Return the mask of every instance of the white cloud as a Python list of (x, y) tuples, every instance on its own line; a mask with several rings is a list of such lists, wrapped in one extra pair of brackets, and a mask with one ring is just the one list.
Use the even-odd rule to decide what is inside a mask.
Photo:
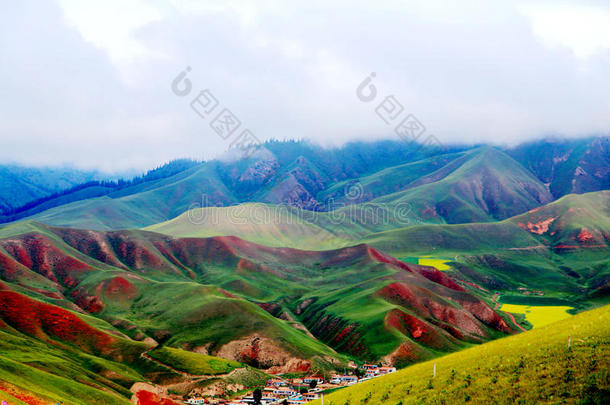
[[(339, 144), (353, 138), (393, 137), (392, 129), (374, 114), (375, 103), (391, 93), (442, 141), (513, 143), (554, 132), (578, 137), (610, 129), (610, 98), (608, 8), (604, 3), (550, 2), (406, 1), (390, 0), (373, 3), (366, 1), (224, 1), (165, 0), (120, 2), (116, 0), (102, 2), (62, 0), (60, 4), (23, 1), (0, 5), (0, 91), (10, 96), (0, 99), (0, 160), (39, 164), (69, 163), (112, 170), (149, 167), (174, 157), (188, 156), (209, 158), (225, 151), (231, 142), (220, 138), (189, 108), (189, 97), (179, 98), (170, 92), (170, 82), (186, 66), (193, 67), (189, 76), (195, 92), (207, 88), (260, 138), (309, 138), (325, 144)], [(380, 99), (367, 105), (356, 98), (355, 90), (362, 79), (374, 70)]]
[(65, 18), (70, 26), (76, 28), (85, 40), (95, 46), (105, 50), (113, 63), (119, 67), (127, 80), (133, 80), (132, 73), (129, 68), (134, 59), (164, 56), (155, 51), (154, 48), (144, 46), (136, 37), (137, 30), (153, 22), (163, 20), (162, 11), (146, 1), (140, 0), (106, 0), (102, 3), (92, 0), (59, 0)]
[(610, 9), (599, 6), (576, 4), (550, 4), (528, 4), (520, 8), (531, 21), (534, 33), (550, 46), (559, 46), (568, 47), (578, 58), (585, 58), (593, 56), (599, 53), (604, 53), (610, 51)]

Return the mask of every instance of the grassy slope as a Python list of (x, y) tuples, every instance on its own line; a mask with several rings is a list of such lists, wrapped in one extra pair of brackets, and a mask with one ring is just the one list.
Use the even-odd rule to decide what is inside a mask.
[[(149, 229), (178, 236), (205, 236), (234, 234), (247, 240), (273, 246), (286, 246), (318, 250), (351, 245), (363, 241), (398, 257), (425, 256), (452, 258), (465, 270), (471, 269), (481, 275), (477, 283), (488, 280), (487, 288), (505, 290), (523, 286), (544, 290), (548, 293), (562, 290), (564, 295), (581, 295), (583, 290), (594, 291), (610, 273), (607, 260), (608, 249), (587, 247), (591, 245), (603, 245), (610, 225), (610, 191), (601, 191), (579, 195), (569, 195), (537, 209), (503, 221), (490, 223), (420, 225), (374, 233), (375, 227), (383, 229), (383, 222), (371, 220), (368, 224), (356, 223), (365, 204), (355, 205), (333, 213), (312, 212), (260, 204), (222, 208), (209, 208), (185, 214), (174, 220), (153, 226)], [(536, 224), (549, 218), (556, 218), (545, 233), (539, 235), (526, 229), (529, 223)], [(590, 231), (593, 238), (583, 243), (576, 239), (583, 229)], [(578, 249), (556, 249), (562, 246), (583, 246)]]
[(27, 403), (22, 401), (14, 396), (8, 393), (9, 392), (1, 391), (0, 389), (0, 400), (3, 400), (12, 405), (27, 405)]
[(248, 203), (230, 207), (210, 207), (191, 210), (171, 220), (150, 226), (145, 230), (183, 237), (239, 236), (253, 242), (269, 246), (297, 247), (301, 249), (326, 249), (343, 246), (348, 243), (347, 235), (336, 234), (316, 224), (325, 213), (307, 211), (296, 208), (276, 205), (257, 203)]
[[(463, 311), (459, 303), (466, 295), (436, 284), (416, 273), (411, 273), (371, 258), (369, 250), (364, 245), (340, 251), (308, 252), (285, 249), (276, 250), (246, 243), (235, 238), (222, 238), (211, 240), (176, 240), (157, 234), (138, 231), (107, 233), (56, 229), (33, 224), (13, 226), (13, 233), (31, 231), (20, 239), (0, 242), (6, 244), (33, 243), (31, 230), (35, 229), (47, 239), (37, 242), (40, 246), (51, 242), (67, 255), (91, 266), (95, 270), (72, 274), (79, 284), (74, 291), (76, 297), (94, 297), (104, 305), (97, 314), (129, 336), (148, 336), (172, 346), (190, 349), (212, 343), (217, 351), (223, 344), (249, 336), (255, 331), (274, 340), (287, 352), (301, 358), (311, 359), (321, 367), (329, 369), (326, 358), (345, 359), (327, 346), (361, 358), (374, 359), (387, 355), (402, 342), (409, 341), (421, 354), (430, 357), (464, 344), (436, 330), (439, 341), (431, 352), (424, 347), (430, 343), (409, 340), (410, 332), (387, 327), (384, 319), (388, 312), (408, 310), (413, 303), (390, 304), (387, 297), (378, 297), (377, 292), (393, 282), (406, 283), (419, 289), (414, 293), (457, 311)], [(295, 321), (305, 323), (320, 340), (316, 340), (294, 327)], [(486, 339), (494, 337), (494, 329), (480, 324), (480, 337)], [(251, 301), (269, 304), (278, 308), (275, 317)], [(414, 316), (424, 319), (430, 315), (423, 309)], [(104, 257), (107, 263), (98, 262), (92, 257)], [(305, 309), (304, 301), (317, 302)], [(36, 277), (41, 276), (27, 269), (26, 274)], [(283, 312), (288, 321), (276, 318)], [(226, 291), (233, 293), (235, 297), (226, 296)], [(9, 235), (11, 231), (5, 229), (3, 235)], [(135, 252), (125, 256), (119, 252)], [(81, 246), (82, 252), (72, 246)], [(342, 338), (346, 332), (350, 339)]]
[[(368, 243), (392, 254), (397, 257), (421, 256), (454, 257), (454, 269), (474, 270), (481, 275), (478, 282), (490, 289), (508, 290), (523, 287), (544, 290), (548, 293), (559, 292), (558, 298), (582, 297), (583, 290), (593, 292), (610, 274), (608, 259), (607, 231), (610, 227), (610, 191), (601, 191), (579, 195), (568, 195), (554, 202), (529, 212), (500, 222), (448, 225), (424, 225), (372, 234), (363, 240)], [(530, 224), (537, 224), (550, 218), (556, 218), (541, 235), (525, 229)], [(592, 239), (581, 242), (577, 238), (583, 229), (591, 233)], [(573, 246), (575, 249), (565, 249), (561, 246)]]
[[(401, 370), (395, 374), (365, 382), (336, 392), (325, 397), (324, 403), (328, 405), (361, 404), (414, 404), (465, 403), (521, 403), (525, 404), (546, 403), (607, 403), (610, 398), (610, 305), (598, 309), (579, 314), (569, 319), (518, 335), (501, 339)], [(433, 379), (432, 372), (436, 363), (437, 375)], [(571, 351), (566, 348), (571, 337)], [(320, 404), (319, 399), (311, 404)]]
[[(446, 173), (431, 173), (430, 178), (414, 181), (408, 190), (383, 196), (367, 203), (344, 206), (338, 203), (334, 212), (314, 212), (276, 205), (258, 204), (244, 204), (231, 207), (210, 207), (187, 212), (172, 220), (149, 226), (148, 230), (179, 236), (205, 237), (220, 235), (234, 235), (260, 244), (319, 250), (356, 244), (363, 239), (391, 252), (398, 253), (425, 251), (435, 248), (449, 251), (484, 250), (530, 247), (538, 244), (536, 236), (518, 227), (519, 222), (527, 221), (528, 212), (509, 221), (486, 223), (471, 223), (452, 226), (441, 224), (446, 220), (452, 223), (457, 216), (466, 216), (486, 222), (494, 215), (504, 217), (511, 212), (518, 212), (537, 207), (532, 195), (545, 196), (537, 181), (507, 156), (491, 148), (464, 153), (458, 160), (462, 163)], [(580, 196), (569, 196), (541, 208), (540, 212), (560, 210), (559, 215), (566, 215), (567, 208), (581, 204), (578, 212), (569, 214), (565, 221), (573, 228), (590, 217), (591, 221), (608, 229), (607, 199), (603, 191)], [(364, 194), (368, 194), (367, 188), (383, 179), (397, 167), (363, 178)], [(480, 186), (486, 182), (495, 185), (502, 191), (498, 195), (485, 196)], [(532, 184), (533, 191), (522, 190), (524, 183)], [(441, 212), (446, 208), (451, 208), (451, 214)], [(455, 205), (449, 201), (461, 201)]]
[(230, 372), (239, 367), (244, 367), (240, 363), (223, 359), (217, 357), (204, 355), (169, 347), (163, 347), (147, 353), (152, 357), (179, 370), (196, 375), (225, 374)]
[(460, 153), (453, 153), (431, 157), (417, 161), (390, 167), (379, 171), (368, 176), (360, 177), (358, 181), (361, 193), (356, 200), (348, 198), (344, 193), (354, 184), (354, 180), (347, 180), (338, 182), (322, 192), (318, 196), (320, 201), (327, 201), (331, 199), (338, 204), (360, 202), (357, 200), (368, 200), (409, 188), (415, 182), (422, 177), (433, 173), (466, 154), (462, 152)]
[(65, 350), (11, 330), (0, 330), (0, 387), (10, 392), (11, 388), (25, 395), (52, 401), (62, 401), (67, 404), (127, 404), (130, 395), (129, 388), (134, 382), (146, 380), (138, 372), (126, 365), (88, 354), (76, 349)]
[(591, 233), (591, 239), (587, 241), (582, 240), (584, 246), (598, 244), (604, 244), (610, 229), (610, 191), (601, 191), (583, 194), (569, 194), (552, 203), (527, 213), (512, 218), (511, 222), (518, 224), (536, 223), (553, 218), (553, 221), (549, 225), (549, 230), (543, 233), (550, 245), (570, 245), (579, 244), (575, 237), (584, 229)]
[(440, 169), (414, 182), (409, 189), (377, 198), (373, 201), (391, 206), (402, 203), (409, 203), (414, 210), (424, 216), (426, 210), (433, 209), (438, 216), (448, 223), (484, 222), (507, 218), (534, 208), (551, 201), (551, 197), (543, 184), (519, 164), (503, 152), (491, 147), (482, 147), (466, 153), (461, 165), (449, 171)]
[[(113, 229), (140, 228), (173, 218), (189, 209), (200, 206), (232, 205), (242, 201), (258, 200), (278, 203), (284, 200), (284, 196), (276, 194), (275, 186), (290, 177), (296, 160), (301, 156), (310, 161), (317, 161), (316, 165), (311, 166), (315, 171), (312, 175), (316, 178), (328, 179), (328, 175), (333, 178), (344, 178), (381, 169), (388, 164), (392, 165), (404, 162), (409, 148), (400, 142), (379, 142), (370, 144), (348, 145), (341, 149), (328, 150), (302, 143), (272, 143), (266, 143), (267, 152), (256, 154), (250, 159), (236, 162), (211, 161), (168, 178), (127, 188), (104, 197), (80, 201), (51, 209), (29, 218), (45, 223), (58, 226), (104, 230)], [(247, 172), (261, 163), (272, 171)], [(308, 167), (303, 167), (304, 172), (308, 172)]]
[[(372, 240), (374, 244), (391, 243), (397, 245), (383, 245), (386, 249), (408, 253), (420, 249), (421, 254), (430, 253), (430, 246), (444, 247), (444, 251), (431, 251), (450, 257), (457, 253), (459, 262), (493, 275), (509, 284), (516, 279), (536, 287), (554, 287), (561, 283), (563, 288), (579, 292), (583, 284), (604, 276), (608, 272), (607, 257), (602, 251), (598, 258), (592, 252), (548, 255), (537, 252), (514, 254), (507, 249), (505, 256), (496, 253), (495, 257), (518, 261), (520, 266), (498, 267), (480, 261), (487, 251), (497, 251), (498, 246), (533, 246), (545, 241), (565, 243), (565, 238), (573, 236), (573, 231), (565, 232), (566, 226), (557, 229), (556, 239), (532, 234), (517, 225), (532, 220), (536, 216), (559, 213), (563, 215), (572, 215), (566, 225), (577, 224), (569, 229), (578, 230), (583, 227), (607, 229), (607, 191), (567, 197), (533, 212), (496, 224), (445, 225), (430, 227), (431, 232), (426, 232), (426, 227), (416, 227), (374, 235), (380, 240)], [(329, 303), (328, 310), (334, 315), (346, 318), (364, 325), (372, 332), (363, 338), (375, 353), (387, 353), (387, 348), (405, 337), (373, 333), (378, 327), (379, 314), (393, 308), (387, 303), (379, 301), (374, 305), (366, 298), (372, 291), (364, 290), (356, 294), (346, 289), (337, 293), (342, 298), (339, 303), (334, 303), (332, 296), (325, 297), (326, 292), (318, 291), (316, 295), (324, 302)], [(229, 274), (221, 267), (209, 267), (206, 274), (206, 282), (220, 284), (229, 290), (266, 300), (273, 300), (282, 297), (265, 289), (266, 280), (259, 274), (253, 273)], [(175, 337), (174, 344), (180, 345), (202, 337), (201, 343), (223, 337), (222, 329), (206, 328), (204, 323), (203, 328), (187, 329)], [(35, 224), (24, 222), (0, 229), (0, 236), (8, 237), (34, 231), (41, 232), (59, 241), (58, 236)], [(147, 315), (131, 319), (137, 323), (157, 322), (148, 326), (162, 329), (173, 323), (180, 324), (182, 314), (167, 313), (155, 319)], [(150, 308), (172, 308), (164, 303), (176, 298), (171, 282), (165, 284), (160, 290), (155, 283), (149, 287), (156, 294), (148, 294), (159, 302)], [(278, 331), (288, 327), (295, 340), (294, 346), (296, 353), (309, 345), (309, 340), (281, 321), (263, 313), (263, 318)], [(197, 305), (207, 305), (211, 313), (216, 313), (233, 301), (214, 293), (212, 301), (184, 299)], [(580, 282), (565, 283), (569, 278), (559, 272), (557, 260), (561, 260), (583, 275)], [(92, 287), (106, 278), (111, 278), (120, 273), (116, 269), (103, 264), (102, 270), (90, 279)], [(190, 280), (188, 284), (176, 284), (175, 288), (182, 289), (186, 295), (190, 296), (201, 287)], [(64, 247), (71, 255), (99, 267), (100, 263), (68, 247)], [(302, 280), (292, 280), (285, 284), (285, 291), (300, 291), (298, 287)], [(337, 280), (346, 278), (354, 281), (354, 272), (349, 271), (336, 273)], [(587, 262), (587, 266), (575, 269), (572, 258), (576, 255), (579, 262)], [(251, 310), (260, 314), (257, 307), (251, 305), (238, 310), (246, 314)], [(240, 320), (227, 330), (239, 332)], [(111, 309), (113, 315), (122, 318), (121, 309)], [(160, 277), (160, 274), (149, 273), (148, 277)], [(355, 315), (353, 307), (363, 309)], [(440, 353), (430, 352), (429, 358)], [(513, 273), (507, 276), (506, 269)], [(329, 274), (325, 274), (323, 279), (328, 279)], [(473, 245), (478, 249), (473, 252)]]
[(365, 236), (371, 233), (399, 228), (413, 223), (417, 220), (416, 215), (409, 207), (404, 211), (372, 202), (343, 207), (333, 212), (316, 212), (288, 206), (259, 203), (249, 203), (228, 207), (210, 207), (193, 209), (173, 219), (144, 228), (150, 231), (183, 237), (237, 236), (249, 241), (275, 247), (289, 247), (307, 250), (327, 250), (357, 244)]
[[(236, 202), (234, 197), (219, 178), (216, 165), (208, 164), (195, 167), (184, 172), (166, 179), (134, 186), (106, 196), (72, 203), (62, 206), (53, 208), (30, 217), (30, 219), (58, 226), (94, 229), (114, 229), (137, 228), (163, 221), (176, 216), (193, 207), (215, 203), (230, 204)], [(209, 201), (204, 198), (207, 194)]]
[[(80, 348), (81, 340), (73, 344), (53, 334), (50, 329), (46, 329), (45, 341), (19, 331), (0, 320), (0, 389), (19, 397), (55, 402), (62, 401), (67, 404), (126, 404), (132, 395), (129, 389), (135, 382), (141, 381), (161, 383), (166, 380), (179, 382), (185, 378), (170, 371), (165, 367), (141, 357), (140, 354), (148, 350), (149, 346), (122, 338), (98, 354), (92, 354), (86, 346)], [(223, 374), (236, 370), (237, 374), (227, 377), (219, 376), (228, 383), (237, 382), (249, 386), (259, 384), (265, 373), (245, 366), (239, 363), (211, 356), (206, 356), (174, 348), (165, 347), (151, 351), (149, 355), (174, 368), (188, 373), (203, 375)], [(90, 316), (81, 316), (92, 326), (105, 323)], [(210, 377), (209, 381), (218, 381), (218, 377)]]
[[(143, 227), (174, 218), (192, 208), (204, 206), (227, 206), (246, 201), (258, 201), (274, 203), (284, 202), (298, 190), (306, 200), (313, 199), (327, 204), (341, 216), (346, 215), (351, 225), (346, 230), (350, 235), (354, 231), (381, 231), (411, 224), (416, 220), (433, 223), (458, 223), (502, 219), (524, 212), (550, 200), (550, 196), (542, 183), (506, 154), (493, 148), (486, 147), (459, 153), (451, 153), (384, 168), (378, 164), (367, 170), (376, 172), (368, 174), (365, 163), (360, 162), (362, 172), (369, 175), (358, 178), (360, 190), (355, 200), (346, 197), (349, 187), (355, 180), (343, 181), (358, 175), (347, 168), (327, 167), (320, 162), (316, 164), (305, 158), (281, 164), (271, 155), (259, 161), (245, 161), (228, 165), (218, 162), (210, 162), (164, 180), (136, 186), (103, 197), (72, 203), (37, 214), (30, 219), (57, 226), (107, 230)], [(317, 220), (310, 221), (330, 232), (334, 219), (322, 216)], [(350, 208), (345, 205), (372, 200), (369, 205)], [(404, 218), (396, 218), (396, 207), (402, 211)], [(297, 197), (296, 205), (306, 204)], [(390, 159), (386, 164), (396, 163), (396, 159)], [(379, 216), (388, 218), (380, 222)], [(265, 241), (279, 242), (273, 238)]]
[[(25, 222), (4, 227), (1, 234), (4, 238), (27, 234), (43, 235), (65, 254), (91, 266), (91, 271), (73, 275), (79, 279), (79, 290), (98, 295), (105, 303), (104, 309), (98, 316), (123, 325), (121, 331), (131, 336), (142, 332), (158, 339), (154, 331), (172, 331), (172, 337), (169, 343), (173, 345), (193, 347), (213, 342), (219, 347), (223, 344), (248, 335), (256, 331), (274, 340), (290, 353), (308, 358), (320, 359), (324, 357), (345, 359), (330, 348), (291, 326), (288, 322), (276, 318), (255, 304), (239, 297), (232, 298), (224, 295), (215, 284), (243, 296), (247, 296), (261, 300), (278, 298), (277, 291), (269, 288), (270, 279), (254, 272), (236, 273), (234, 267), (240, 259), (231, 257), (225, 264), (222, 258), (212, 258), (212, 263), (194, 263), (204, 274), (197, 274), (169, 262), (147, 239), (146, 234), (136, 231), (126, 234), (126, 240), (138, 240), (138, 247), (153, 252), (160, 262), (161, 269), (149, 267), (145, 263), (140, 276), (133, 278), (129, 272), (96, 260), (66, 244), (60, 236), (38, 224)], [(55, 287), (38, 274), (25, 268), (20, 281), (30, 287), (43, 288), (48, 291), (54, 291)], [(117, 278), (128, 280), (131, 287), (137, 291), (137, 295), (131, 297), (123, 290), (112, 293), (97, 287), (111, 284)], [(14, 289), (48, 302), (62, 306), (69, 306), (67, 300), (55, 300), (34, 291), (14, 286)], [(107, 323), (90, 316), (89, 322), (102, 322), (98, 327), (114, 329)], [(301, 289), (295, 281), (289, 284), (293, 291)], [(321, 366), (329, 367), (326, 361), (320, 361)], [(108, 245), (112, 246), (116, 241), (108, 240)], [(179, 307), (173, 304), (180, 301)]]
[[(234, 340), (242, 338), (255, 332), (272, 339), (295, 356), (303, 358), (315, 358), (325, 356), (343, 358), (328, 347), (297, 330), (284, 321), (272, 316), (257, 306), (245, 300), (228, 298), (217, 292), (213, 292), (197, 283), (181, 282), (177, 283), (165, 282), (146, 286), (138, 284), (142, 297), (124, 311), (110, 305), (103, 314), (118, 319), (124, 319), (153, 335), (155, 330), (168, 330), (172, 332), (172, 338), (166, 343), (178, 347), (194, 348), (212, 343), (216, 349)], [(180, 302), (181, 306), (173, 306), (171, 302)]]

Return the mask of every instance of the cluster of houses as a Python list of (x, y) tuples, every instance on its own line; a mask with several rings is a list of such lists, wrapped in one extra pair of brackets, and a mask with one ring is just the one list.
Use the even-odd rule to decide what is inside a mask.
[(381, 376), (396, 372), (398, 370), (394, 367), (388, 367), (380, 366), (372, 364), (363, 364), (363, 368), (365, 371), (365, 376), (358, 381), (363, 381), (380, 376)]
[(519, 287), (518, 290), (521, 294), (526, 295), (531, 295), (544, 296), (544, 292), (540, 290), (528, 290), (527, 288), (523, 287)]
[[(304, 404), (308, 402), (319, 398), (321, 392), (330, 389), (351, 385), (380, 376), (396, 372), (396, 367), (385, 367), (372, 364), (363, 364), (364, 376), (360, 378), (355, 375), (333, 375), (326, 381), (322, 377), (312, 376), (303, 378), (285, 379), (277, 377), (268, 380), (262, 390), (261, 404), (266, 405), (279, 405), (285, 403), (292, 404)], [(248, 405), (256, 403), (252, 392), (241, 397), (235, 398), (231, 400), (224, 400), (204, 398), (191, 398), (185, 401), (186, 404), (194, 405), (207, 404), (242, 405)]]

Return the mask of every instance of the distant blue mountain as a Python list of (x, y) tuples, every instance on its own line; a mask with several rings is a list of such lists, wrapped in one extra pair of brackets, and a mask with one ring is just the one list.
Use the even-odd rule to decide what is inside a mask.
[(15, 220), (54, 207), (85, 199), (102, 196), (130, 186), (161, 179), (172, 176), (199, 164), (202, 162), (186, 159), (177, 159), (149, 171), (142, 175), (124, 179), (94, 171), (86, 171), (70, 168), (36, 168), (13, 165), (6, 165), (0, 166), (0, 218), (3, 222), (9, 220)]
[(448, 223), (482, 222), (508, 218), (545, 204), (566, 194), (610, 189), (610, 141), (608, 137), (569, 140), (547, 139), (523, 144), (510, 148), (447, 145), (441, 148), (428, 148), (395, 140), (350, 143), (338, 148), (326, 148), (303, 141), (267, 141), (245, 160), (231, 153), (206, 163), (178, 159), (140, 176), (125, 180), (90, 180), (94, 173), (63, 173), (49, 169), (45, 172), (22, 168), (0, 176), (0, 198), (4, 197), (4, 205), (0, 205), (0, 224), (28, 218), (52, 225), (106, 230), (143, 227), (171, 219), (196, 206), (227, 206), (247, 202), (285, 204), (313, 211), (325, 211), (342, 204), (362, 203), (368, 201), (391, 203), (403, 201), (418, 207), (421, 215), (428, 215)]
[(30, 202), (70, 188), (76, 185), (99, 178), (99, 173), (91, 171), (83, 171), (72, 168), (63, 167), (47, 168), (37, 168), (14, 165), (0, 165), (0, 213), (6, 213), (16, 208), (24, 205)]

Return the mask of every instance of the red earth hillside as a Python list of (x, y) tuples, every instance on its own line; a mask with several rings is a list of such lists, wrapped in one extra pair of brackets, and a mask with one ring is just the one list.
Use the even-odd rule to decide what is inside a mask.
[(116, 338), (106, 333), (93, 328), (76, 315), (69, 311), (51, 304), (47, 304), (3, 288), (0, 292), (0, 317), (5, 324), (24, 333), (29, 334), (47, 341), (57, 341), (71, 343), (91, 353), (104, 353), (111, 349), (115, 342)]

